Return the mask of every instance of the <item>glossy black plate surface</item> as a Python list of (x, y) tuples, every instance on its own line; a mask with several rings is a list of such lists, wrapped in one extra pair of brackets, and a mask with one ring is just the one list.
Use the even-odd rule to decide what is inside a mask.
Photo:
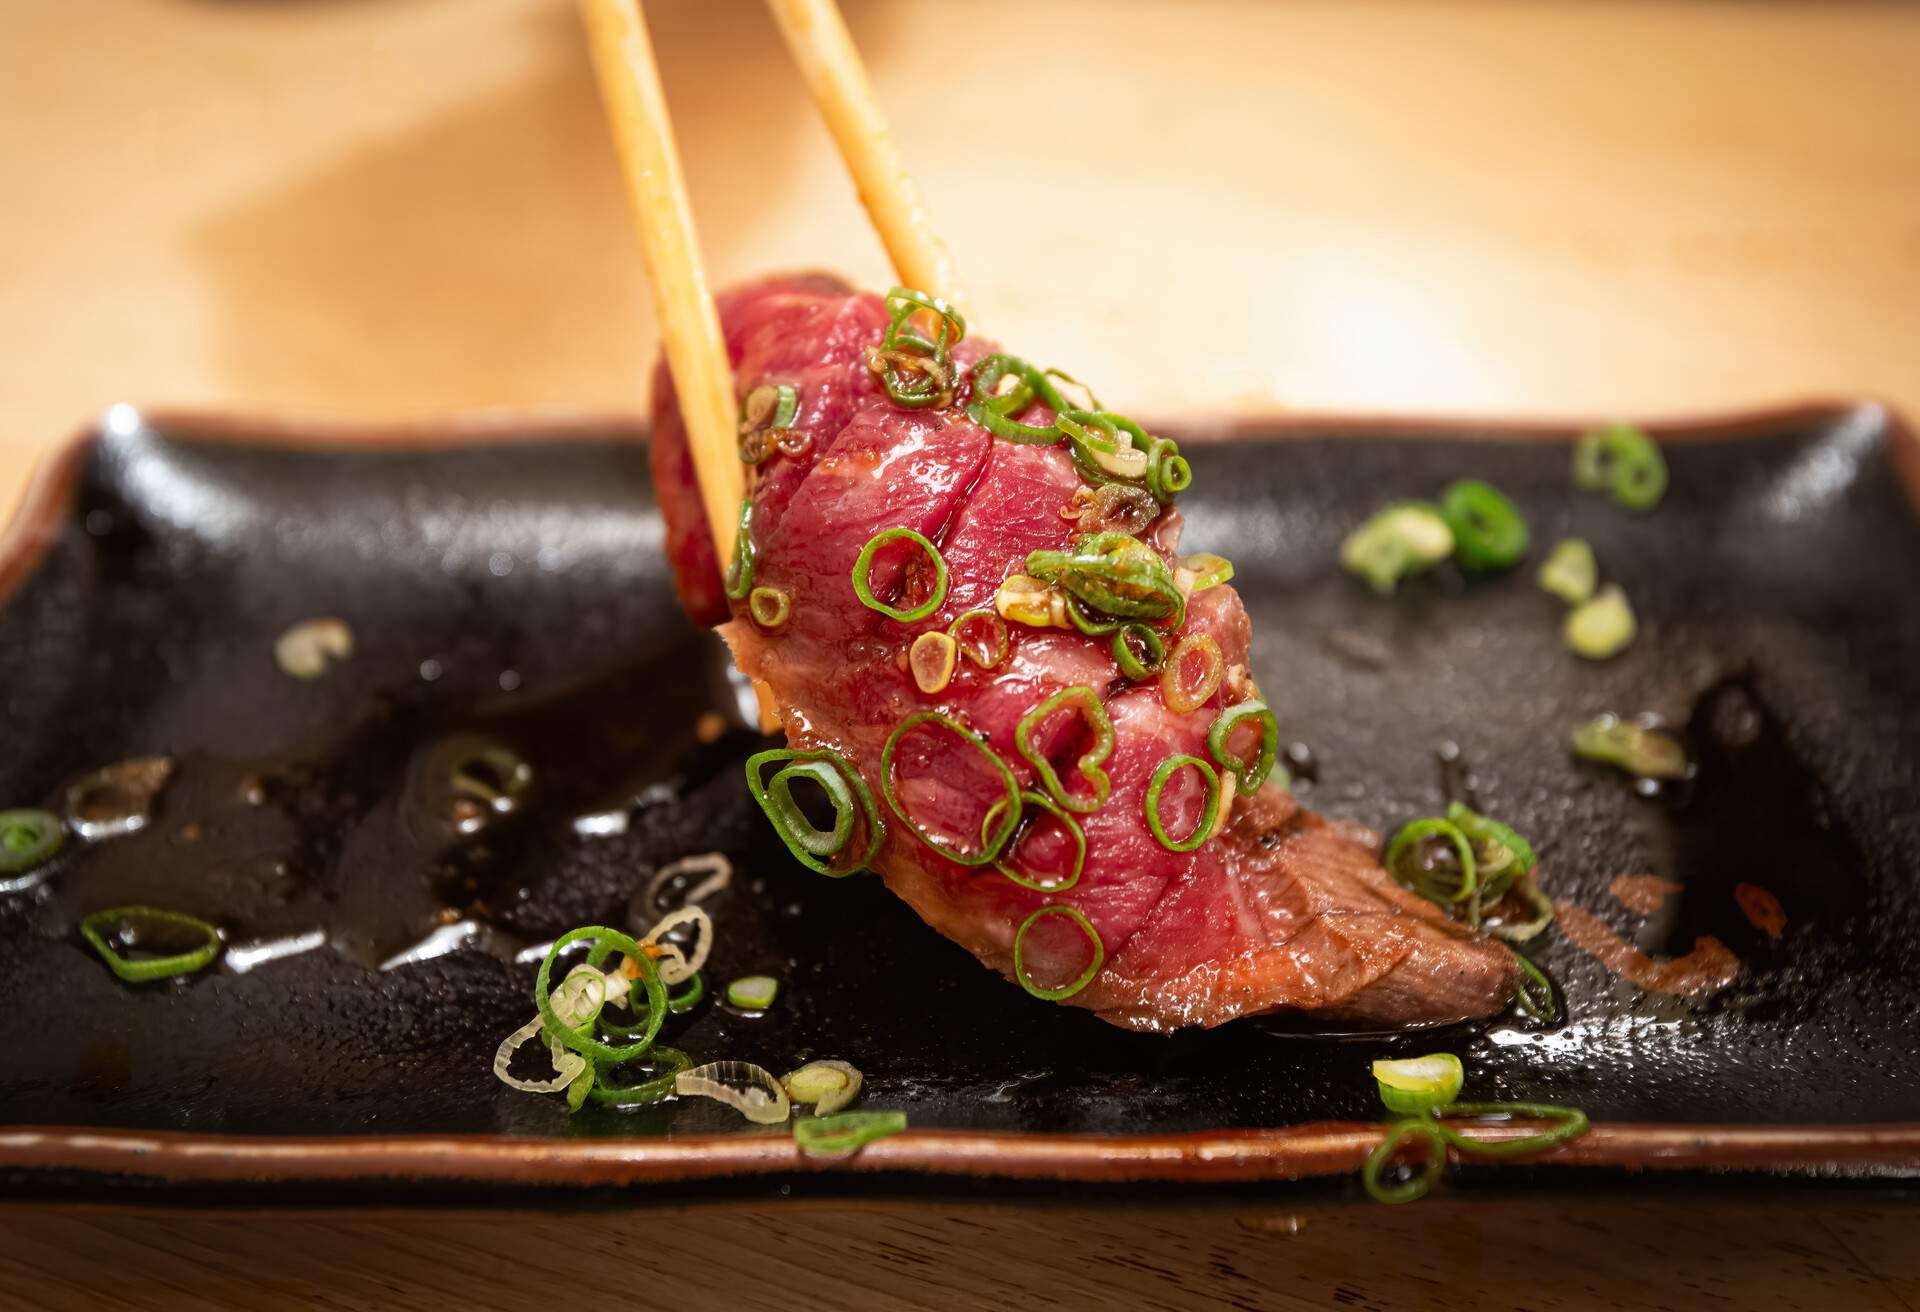
[[(1888, 456), (1898, 432), (1876, 408), (1797, 413), (1668, 445), (1673, 490), (1656, 513), (1637, 517), (1570, 487), (1566, 441), (1346, 423), (1193, 445), (1187, 547), (1230, 554), (1256, 625), (1256, 670), (1289, 739), (1312, 748), (1305, 803), (1389, 830), (1461, 786), (1541, 848), (1547, 884), (1661, 955), (1715, 934), (1744, 962), (1734, 986), (1703, 1001), (1642, 994), (1551, 932), (1538, 955), (1565, 987), (1569, 1022), (1547, 1030), (1515, 1017), (1439, 1035), (1327, 1038), (1263, 1020), (1167, 1039), (1121, 1033), (1081, 1012), (1035, 1003), (927, 929), (873, 879), (820, 880), (790, 862), (742, 790), (738, 762), (754, 747), (712, 639), (689, 628), (670, 594), (639, 435), (613, 424), (440, 449), (302, 449), (271, 428), (204, 441), (196, 423), (116, 416), (85, 456), (51, 543), (0, 608), (1, 803), (54, 806), (73, 778), (126, 757), (164, 755), (178, 763), (144, 831), (66, 848), (39, 886), (0, 896), (0, 1122), (263, 1134), (685, 1135), (738, 1128), (736, 1115), (705, 1103), (569, 1116), (561, 1100), (509, 1091), (490, 1072), (495, 1044), (529, 1015), (533, 966), (501, 958), (581, 922), (628, 923), (630, 900), (660, 865), (690, 852), (729, 851), (741, 875), (711, 907), (721, 928), (709, 979), (766, 971), (784, 980), (782, 1000), (758, 1019), (709, 1003), (670, 1040), (702, 1059), (741, 1057), (780, 1070), (814, 1055), (848, 1059), (868, 1072), (869, 1106), (907, 1108), (917, 1125), (1134, 1134), (1376, 1117), (1369, 1059), (1448, 1047), (1469, 1061), (1469, 1095), (1577, 1102), (1600, 1120), (1735, 1123), (1920, 1120), (1920, 804), (1920, 519)], [(1640, 611), (1641, 639), (1610, 665), (1580, 663), (1561, 646), (1560, 607), (1522, 572), (1472, 583), (1446, 568), (1383, 602), (1333, 566), (1340, 537), (1375, 507), (1470, 474), (1494, 480), (1528, 511), (1538, 559), (1557, 536), (1584, 535)], [(229, 936), (227, 963), (180, 983), (128, 987), (112, 977), (74, 932), (88, 910), (149, 902), (217, 919)], [(1657, 713), (1685, 727), (1702, 764), (1697, 781), (1654, 798), (1565, 752), (1567, 730), (1604, 710)], [(470, 836), (446, 828), (432, 793), (433, 745), (472, 731), (510, 741), (537, 770), (526, 808)], [(346, 619), (357, 649), (324, 678), (296, 682), (275, 665), (274, 637), (314, 615)], [(487, 944), (380, 971), (445, 913), (486, 923)], [(1605, 890), (1623, 872), (1659, 874), (1686, 885), (1658, 916), (1630, 915)], [(1777, 943), (1747, 924), (1730, 893), (1739, 881), (1772, 889), (1790, 920)], [(326, 944), (237, 972), (234, 949), (318, 930)], [(702, 744), (705, 714), (734, 726)]]

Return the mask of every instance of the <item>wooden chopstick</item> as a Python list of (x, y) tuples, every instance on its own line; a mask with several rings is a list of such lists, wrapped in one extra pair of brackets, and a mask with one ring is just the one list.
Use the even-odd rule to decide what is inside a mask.
[(835, 0), (767, 0), (855, 183), (861, 200), (884, 245), (901, 283), (962, 305), (952, 259), (935, 233), (923, 198), (909, 174), (878, 103), (874, 90)]
[(626, 179), (658, 314), (667, 360), (686, 427), (705, 512), (721, 562), (732, 556), (745, 481), (738, 453), (735, 397), (726, 347), (704, 271), (682, 170), (639, 0), (579, 0), (606, 112)]

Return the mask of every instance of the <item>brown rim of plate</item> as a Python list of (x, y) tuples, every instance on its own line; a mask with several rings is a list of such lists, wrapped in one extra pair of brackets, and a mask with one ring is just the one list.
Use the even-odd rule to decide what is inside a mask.
[[(475, 1135), (280, 1137), (25, 1126), (0, 1129), (0, 1168), (71, 1171), (192, 1182), (407, 1180), (591, 1186), (701, 1180), (831, 1169), (1042, 1181), (1271, 1182), (1356, 1172), (1384, 1133), (1382, 1125), (1332, 1122), (1264, 1130), (1119, 1137), (916, 1129), (869, 1145), (848, 1160), (803, 1157), (788, 1134), (751, 1132), (677, 1139), (554, 1139)], [(1920, 1123), (1857, 1126), (1597, 1124), (1583, 1137), (1536, 1157), (1497, 1160), (1585, 1167), (1811, 1174), (1920, 1173)], [(574, 438), (643, 426), (630, 414), (494, 412), (445, 419), (382, 423), (244, 417), (158, 410), (144, 413), (160, 431), (185, 430), (185, 439), (347, 449), (412, 448), (512, 441), (529, 433)], [(1564, 441), (1594, 424), (1580, 421), (1290, 413), (1205, 419), (1180, 425), (1196, 442), (1255, 436), (1280, 439), (1362, 429), (1371, 434)], [(1793, 424), (1830, 423), (1867, 409), (1885, 418), (1897, 471), (1920, 512), (1920, 439), (1898, 413), (1871, 401), (1817, 401), (1641, 424), (1661, 441), (1735, 439)], [(41, 464), (0, 544), (0, 603), (24, 580), (63, 521), (84, 460), (100, 433), (97, 425), (81, 432)], [(1510, 1138), (1546, 1127), (1502, 1122), (1475, 1132), (1488, 1139)]]

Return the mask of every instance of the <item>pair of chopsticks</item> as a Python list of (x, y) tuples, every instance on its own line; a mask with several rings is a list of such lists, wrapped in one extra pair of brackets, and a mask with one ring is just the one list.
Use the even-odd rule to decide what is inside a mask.
[[(596, 73), (634, 209), (648, 277), (653, 288), (667, 360), (686, 427), (705, 512), (721, 561), (732, 555), (744, 481), (737, 445), (736, 406), (728, 356), (705, 275), (687, 191), (640, 0), (580, 0)], [(835, 0), (767, 0), (902, 283), (958, 303), (957, 288), (948, 253), (931, 229), (925, 204), (907, 172)]]

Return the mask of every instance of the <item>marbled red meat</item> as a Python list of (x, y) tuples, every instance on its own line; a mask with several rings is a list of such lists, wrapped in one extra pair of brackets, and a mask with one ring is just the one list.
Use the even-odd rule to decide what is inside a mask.
[[(1026, 788), (1040, 788), (1014, 740), (1020, 719), (1048, 696), (1080, 685), (1096, 690), (1114, 727), (1108, 802), (1082, 820), (1088, 852), (1078, 885), (1052, 894), (1023, 886), (986, 865), (963, 865), (932, 850), (882, 801), (888, 833), (872, 866), (927, 922), (1011, 979), (1016, 930), (1036, 910), (1053, 902), (1077, 908), (1098, 934), (1107, 956), (1095, 979), (1068, 1000), (1120, 1025), (1157, 1032), (1283, 1009), (1384, 1026), (1490, 1015), (1510, 1001), (1516, 971), (1505, 948), (1459, 931), (1435, 908), (1394, 885), (1374, 860), (1372, 837), (1305, 812), (1278, 783), (1233, 799), (1216, 832), (1191, 853), (1171, 851), (1149, 831), (1143, 801), (1156, 766), (1175, 753), (1210, 759), (1206, 733), (1221, 709), (1250, 695), (1250, 620), (1230, 584), (1195, 592), (1168, 643), (1202, 632), (1218, 643), (1228, 675), (1206, 703), (1182, 715), (1167, 706), (1158, 680), (1128, 681), (1106, 638), (1010, 623), (1008, 656), (989, 670), (962, 658), (942, 692), (923, 694), (904, 663), (908, 643), (973, 608), (992, 608), (999, 587), (1034, 551), (1069, 549), (1081, 530), (1061, 513), (1084, 483), (1066, 448), (1001, 441), (966, 416), (964, 384), (955, 405), (914, 411), (893, 404), (867, 366), (889, 323), (884, 301), (819, 275), (766, 280), (722, 297), (719, 307), (740, 396), (765, 383), (793, 385), (805, 454), (773, 456), (752, 475), (754, 582), (791, 596), (791, 619), (768, 633), (726, 597), (666, 370), (657, 370), (653, 462), (680, 594), (694, 618), (720, 626), (742, 671), (765, 687), (795, 748), (829, 747), (846, 757), (881, 798), (883, 749), (897, 725), (919, 710), (943, 711), (979, 733)], [(902, 737), (892, 779), (906, 812), (944, 836), (975, 833), (1004, 786), (982, 756), (948, 731), (926, 728)], [(935, 542), (949, 569), (949, 590), (935, 613), (916, 624), (890, 619), (860, 602), (849, 578), (860, 549), (879, 531), (906, 526)], [(1070, 979), (1087, 960), (1086, 938), (1056, 917), (1037, 925), (1024, 951), (1028, 978), (1049, 984)], [(904, 609), (929, 594), (931, 572), (908, 552), (882, 552), (869, 579), (874, 594)], [(1086, 783), (1075, 770), (1086, 733), (1066, 713), (1047, 719), (1036, 736), (1070, 789)], [(1007, 845), (1031, 871), (1065, 863), (1066, 831), (1041, 820)], [(1195, 828), (1204, 798), (1193, 771), (1181, 772), (1165, 788), (1161, 814), (1176, 836)], [(1177, 546), (1180, 516), (1169, 508), (1141, 537), (1165, 556)], [(969, 337), (953, 353), (964, 367), (993, 349)], [(1028, 422), (1052, 422), (1037, 404)]]

